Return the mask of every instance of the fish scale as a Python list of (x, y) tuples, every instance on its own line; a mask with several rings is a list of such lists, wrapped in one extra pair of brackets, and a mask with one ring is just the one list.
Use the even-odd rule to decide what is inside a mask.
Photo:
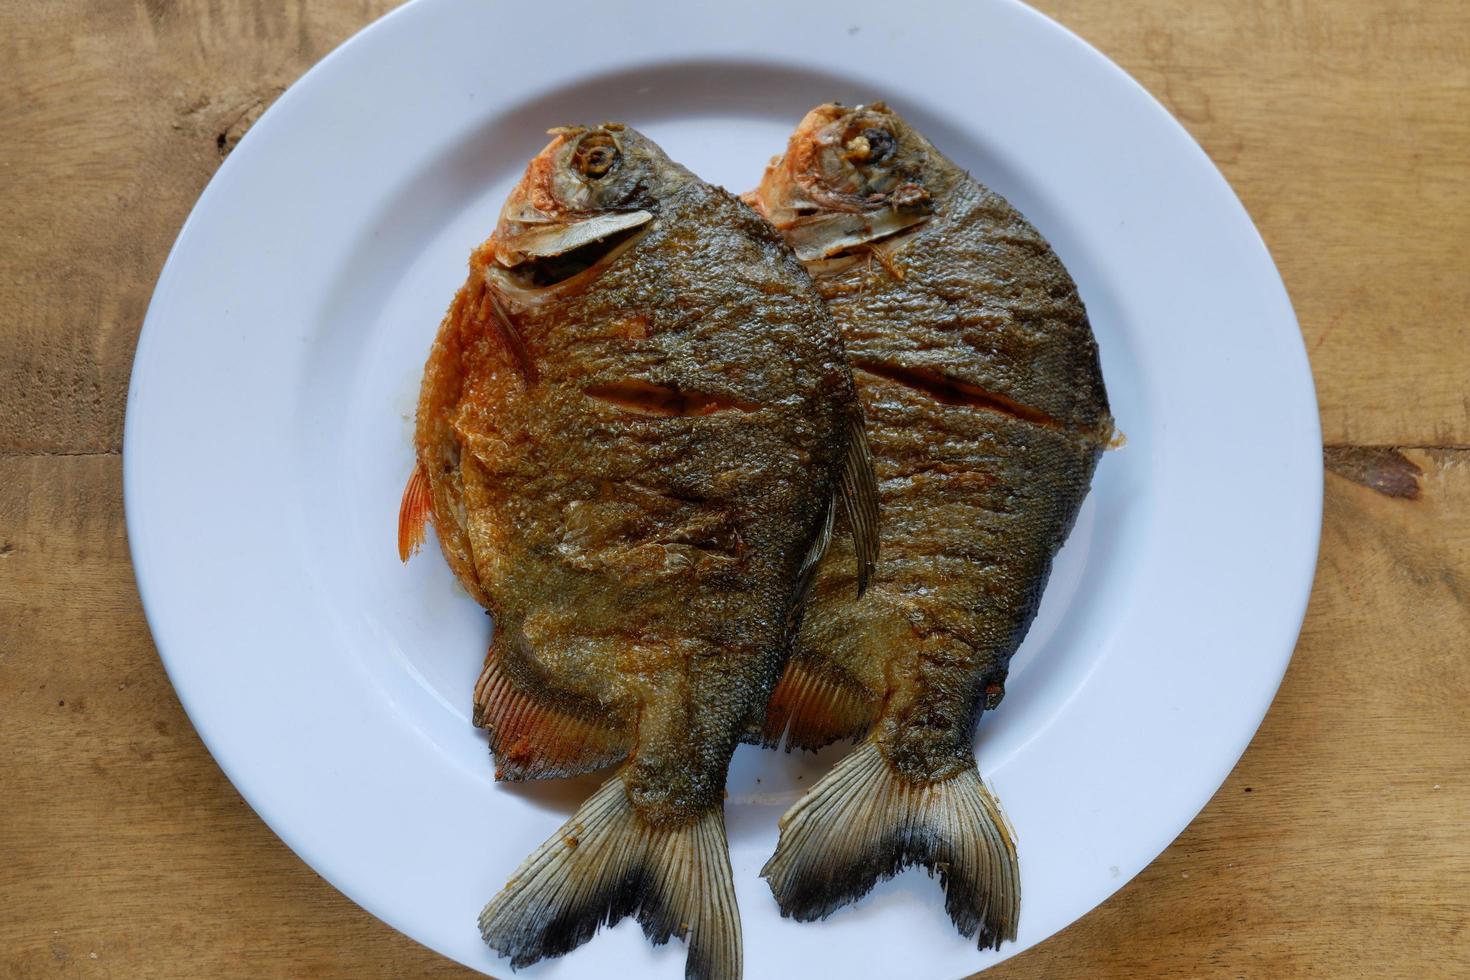
[(784, 914), (807, 920), (824, 917), (912, 863), (939, 874), (955, 926), (986, 948), (1014, 938), (1020, 905), (1015, 837), (977, 769), (972, 734), (981, 712), (999, 706), (1011, 658), (1035, 615), (1054, 557), (1072, 526), (1112, 428), (1095, 342), (1075, 285), (1042, 236), (1000, 197), (976, 182), (882, 104), (863, 107), (821, 106), (809, 113), (749, 199), (798, 249), (843, 333), (867, 420), (867, 438), (879, 483), (884, 559), (860, 602), (853, 594), (851, 543), (839, 532), (815, 577), (792, 657), (773, 697), (761, 740), (811, 750), (841, 739), (859, 740), (859, 747), (814, 785), (783, 818), (778, 848), (763, 870)]
[[(400, 518), (400, 552), (408, 555), (422, 521), (431, 519), (450, 567), (495, 617), (495, 632), (474, 697), (474, 722), (488, 731), (498, 779), (547, 778), (621, 765), (566, 825), (532, 854), (480, 915), (482, 937), (517, 967), (563, 953), (590, 939), (600, 926), (634, 914), (653, 943), (688, 938), (688, 977), (734, 980), (741, 970), (740, 934), (724, 832), (723, 792), (728, 764), (741, 735), (758, 725), (783, 667), (805, 585), (827, 545), (839, 496), (876, 492), (861, 438), (861, 413), (839, 334), (809, 277), (782, 239), (743, 202), (695, 177), (630, 128), (609, 125), (558, 129), (507, 200), (495, 234), (472, 254), (469, 277), (443, 323), (426, 367), (416, 434), (417, 463)], [(872, 521), (854, 525), (864, 540), (848, 551), (865, 581), (877, 542)], [(845, 504), (855, 515), (871, 514), (870, 500)]]

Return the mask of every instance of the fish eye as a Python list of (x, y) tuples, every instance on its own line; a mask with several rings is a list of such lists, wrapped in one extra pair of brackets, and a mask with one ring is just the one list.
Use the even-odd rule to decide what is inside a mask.
[(870, 146), (870, 162), (874, 163), (881, 162), (893, 154), (896, 146), (896, 141), (892, 134), (886, 130), (878, 128), (867, 128), (863, 133)]
[(879, 164), (892, 156), (896, 148), (896, 141), (892, 134), (884, 129), (876, 127), (868, 127), (855, 134), (845, 144), (846, 158), (852, 165), (861, 166)]
[(620, 160), (621, 153), (613, 137), (605, 132), (595, 132), (590, 134), (579, 143), (572, 160), (572, 164), (581, 175), (590, 180), (600, 180), (613, 170)]

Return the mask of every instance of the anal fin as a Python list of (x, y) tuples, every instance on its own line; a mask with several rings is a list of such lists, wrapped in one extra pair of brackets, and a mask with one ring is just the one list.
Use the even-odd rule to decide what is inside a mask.
[(814, 751), (839, 740), (859, 738), (866, 734), (876, 718), (880, 705), (857, 686), (840, 680), (806, 662), (798, 655), (790, 659), (768, 703), (765, 722), (759, 741), (763, 746), (774, 748), (784, 744), (788, 751), (793, 748)]
[(474, 691), (473, 724), (487, 730), (496, 764), (496, 778), (514, 781), (563, 777), (600, 769), (625, 759), (631, 747), (630, 734), (620, 726), (610, 726), (545, 705), (531, 693), (521, 689), (503, 666), (493, 648)]

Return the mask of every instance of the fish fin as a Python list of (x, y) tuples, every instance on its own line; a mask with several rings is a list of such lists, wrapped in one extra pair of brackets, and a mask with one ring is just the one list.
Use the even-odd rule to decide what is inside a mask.
[(879, 555), (878, 488), (862, 420), (859, 415), (850, 422), (848, 444), (840, 475), (840, 490), (844, 508), (852, 534), (857, 562), (858, 595), (865, 592)]
[(432, 508), (427, 470), (422, 462), (418, 462), (405, 487), (400, 506), (398, 521), (398, 553), (401, 561), (406, 563), (420, 548), (425, 538), (426, 526), (432, 519)]
[(1020, 897), (1019, 874), (1013, 831), (973, 765), (939, 782), (913, 783), (895, 771), (871, 738), (829, 772), (783, 816), (777, 850), (762, 870), (785, 916), (808, 921), (824, 918), (836, 909), (867, 894), (880, 879), (890, 878), (909, 865), (920, 865), (939, 875), (950, 917), (964, 936), (977, 936), (980, 948), (998, 948), (1002, 941), (1015, 939)]
[(815, 578), (818, 569), (830, 546), (835, 522), (836, 500), (835, 495), (829, 502), (821, 525), (797, 573), (794, 606), (798, 611), (803, 607)]
[(486, 286), (484, 307), (481, 312), (481, 318), (489, 321), (494, 328), (504, 348), (511, 356), (523, 380), (529, 386), (539, 381), (539, 372), (520, 332), (516, 326), (509, 312), (492, 287)]
[(501, 892), (483, 910), (478, 921), (484, 942), (511, 960), (513, 970), (570, 951), (591, 939), (599, 927), (635, 915), (651, 943), (661, 945), (675, 935), (688, 941), (685, 980), (738, 980), (742, 967), (742, 941), (722, 809), (719, 804), (693, 822), (677, 827), (652, 827), (633, 807), (620, 774), (608, 780), (571, 819), (521, 865)]
[(623, 760), (630, 752), (631, 738), (623, 727), (612, 727), (538, 703), (531, 695), (519, 689), (492, 649), (474, 692), (473, 724), (489, 731), (491, 749), (496, 762), (496, 779), (517, 781), (545, 778), (558, 778), (599, 769)]
[(799, 657), (792, 657), (769, 700), (764, 728), (758, 741), (764, 746), (774, 748), (784, 744), (787, 749), (816, 750), (839, 740), (859, 738), (866, 734), (876, 718), (878, 703), (859, 688), (805, 662)]

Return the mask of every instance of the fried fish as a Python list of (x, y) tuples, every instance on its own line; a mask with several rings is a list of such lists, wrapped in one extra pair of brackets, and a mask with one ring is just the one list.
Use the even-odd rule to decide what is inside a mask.
[(730, 979), (741, 973), (740, 932), (724, 831), (723, 794), (727, 765), (742, 734), (759, 723), (786, 658), (805, 589), (830, 539), (836, 508), (852, 529), (853, 588), (871, 572), (876, 549), (875, 486), (862, 435), (861, 412), (836, 326), (792, 250), (747, 204), (695, 177), (634, 129), (612, 124), (558, 129), (512, 192), (492, 237), (479, 248), (429, 355), (418, 409), (417, 467), (405, 493), (399, 526), (400, 554), (411, 554), (431, 518), (446, 559), (465, 586), (495, 617), (493, 640), (475, 696), (475, 722), (488, 729), (499, 779), (561, 776), (622, 762), (621, 768), (519, 868), (479, 917), (483, 938), (518, 968), (586, 942), (600, 926), (634, 914), (653, 943), (688, 938), (687, 977)]
[(952, 921), (984, 949), (1016, 936), (1020, 882), (1012, 830), (978, 772), (972, 738), (980, 713), (1000, 703), (1009, 661), (1031, 625), (1056, 552), (1070, 531), (1112, 427), (1096, 346), (1077, 288), (1044, 238), (1006, 201), (971, 178), (880, 102), (866, 107), (819, 106), (807, 115), (750, 198), (805, 262), (842, 331), (865, 411), (880, 491), (883, 562), (860, 602), (853, 587), (852, 553), (840, 538), (818, 570), (791, 660), (773, 697), (762, 740), (811, 749), (845, 738), (862, 742), (784, 815), (778, 848), (763, 870), (785, 915), (820, 919), (910, 864), (938, 872)]

